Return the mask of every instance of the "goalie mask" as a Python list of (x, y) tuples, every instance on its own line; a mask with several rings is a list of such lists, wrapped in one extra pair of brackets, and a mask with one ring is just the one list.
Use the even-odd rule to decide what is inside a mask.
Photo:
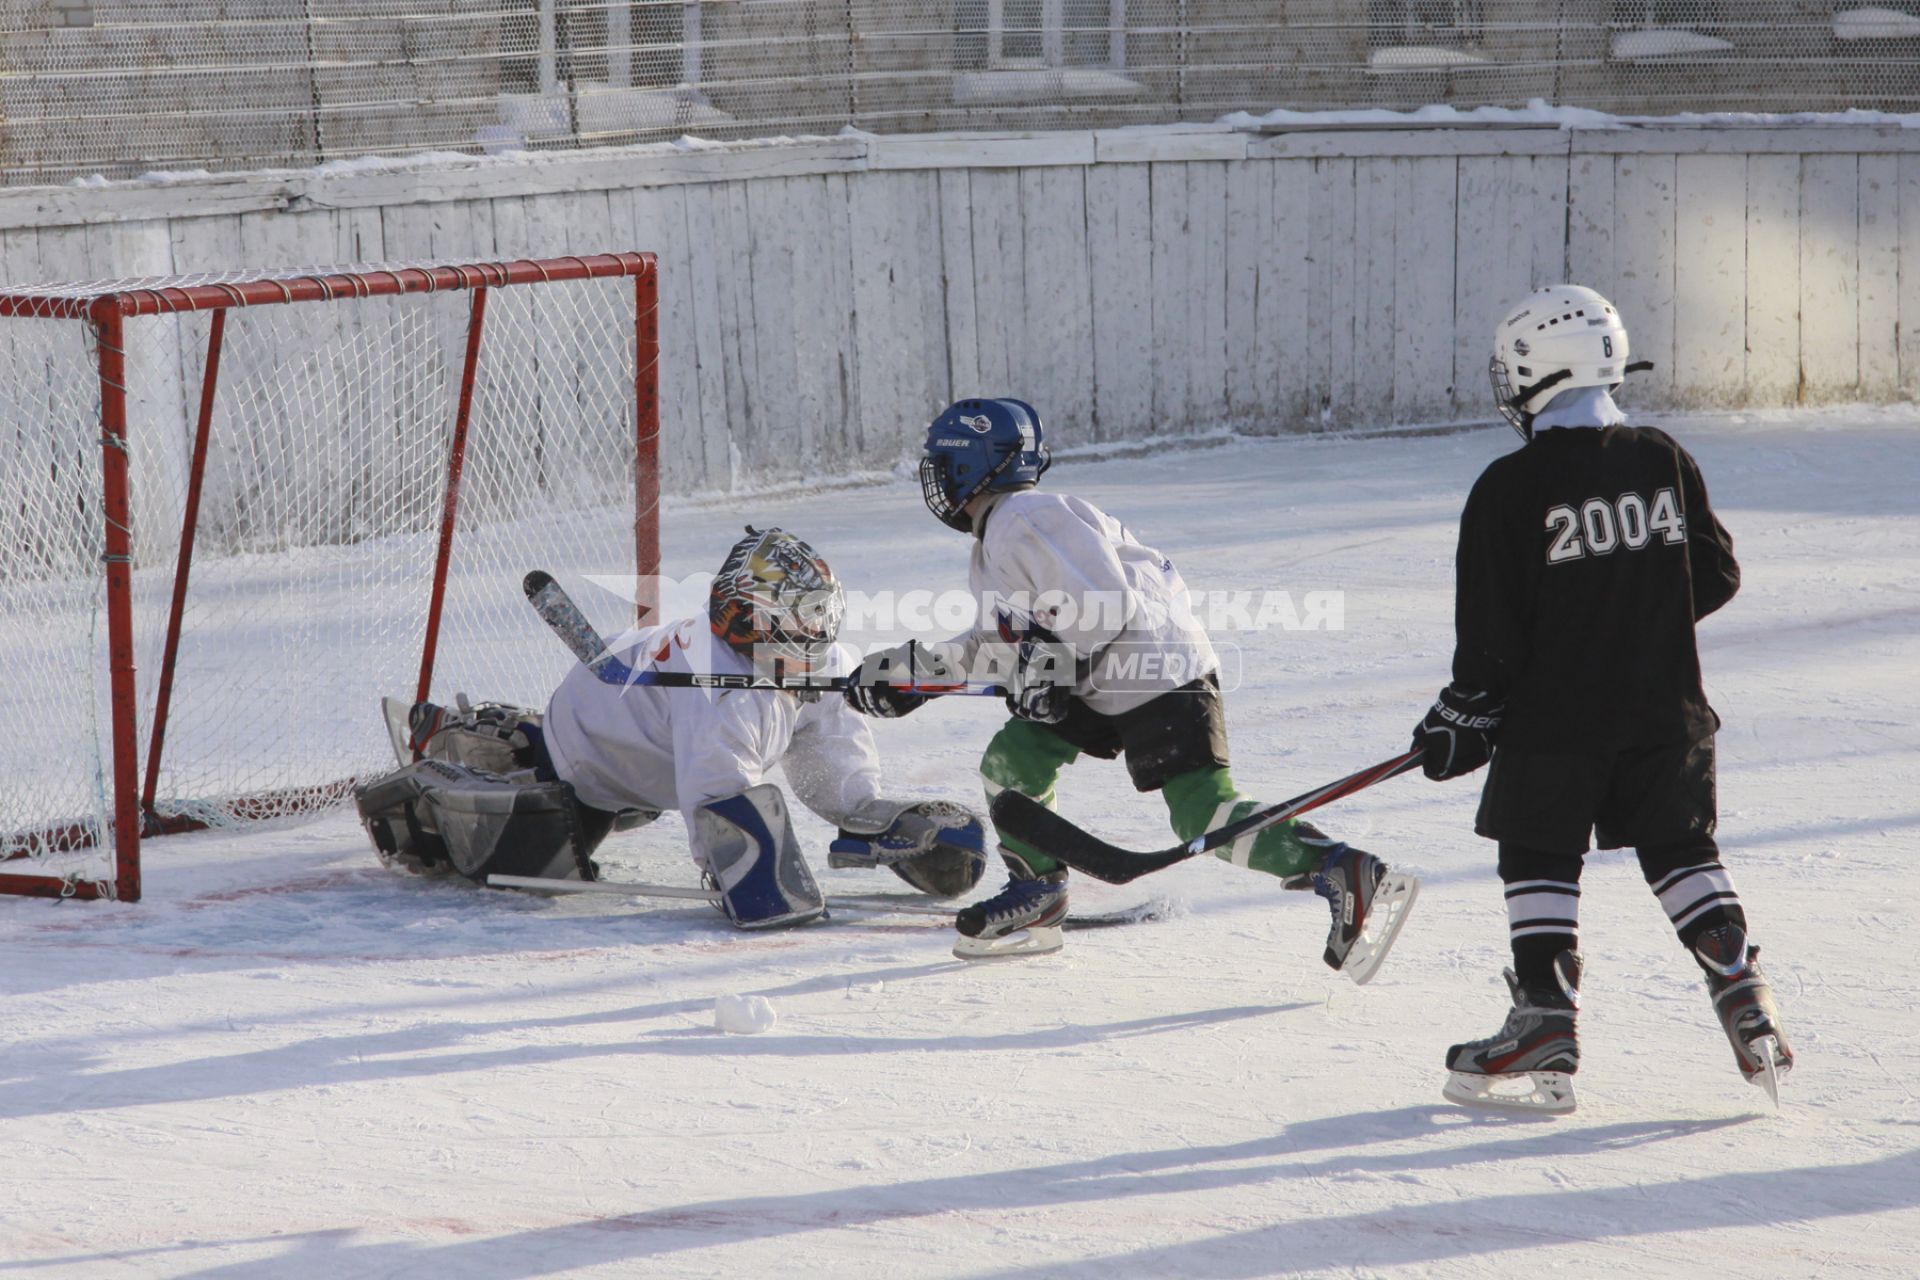
[(1628, 372), (1651, 367), (1650, 362), (1629, 362), (1629, 335), (1614, 306), (1598, 292), (1581, 286), (1558, 285), (1537, 291), (1510, 308), (1495, 330), (1489, 372), (1498, 409), (1524, 440), (1532, 438), (1532, 420), (1558, 393), (1581, 387), (1617, 387)]
[(777, 660), (788, 672), (803, 673), (820, 668), (837, 637), (845, 611), (844, 591), (828, 565), (806, 542), (776, 527), (759, 531), (748, 525), (747, 535), (733, 546), (709, 589), (709, 618), (715, 635), (758, 666)]

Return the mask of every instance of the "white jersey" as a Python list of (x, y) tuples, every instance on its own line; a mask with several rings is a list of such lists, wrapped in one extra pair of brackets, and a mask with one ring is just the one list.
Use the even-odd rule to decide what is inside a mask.
[(1115, 715), (1218, 670), (1218, 661), (1207, 634), (1194, 615), (1187, 585), (1169, 557), (1137, 541), (1120, 522), (1078, 497), (1027, 490), (995, 497), (976, 518), (986, 523), (972, 550), (969, 584), (983, 611), (974, 631), (954, 641), (970, 667), (985, 646), (1002, 644), (1001, 617), (1017, 626), (1030, 619), (1070, 649), (1077, 661), (1076, 694), (1095, 711)]
[[(794, 797), (836, 826), (880, 794), (880, 761), (868, 724), (834, 693), (805, 704), (792, 694), (757, 690), (717, 690), (605, 684), (583, 666), (576, 666), (553, 692), (544, 721), (545, 743), (559, 777), (573, 785), (581, 802), (599, 809), (679, 810), (693, 831), (693, 811), (703, 804), (738, 793), (761, 782), (772, 767), (781, 764)], [(636, 670), (751, 674), (749, 661), (716, 638), (704, 617), (626, 631), (608, 646)], [(824, 675), (844, 674), (847, 663), (837, 647)]]

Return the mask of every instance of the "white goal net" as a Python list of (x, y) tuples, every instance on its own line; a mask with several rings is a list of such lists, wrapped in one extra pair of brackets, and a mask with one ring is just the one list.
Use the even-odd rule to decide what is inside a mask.
[[(538, 706), (572, 660), (524, 602), (520, 577), (535, 566), (561, 574), (651, 574), (657, 561), (654, 264), (649, 254), (613, 254), (539, 262), (351, 268), (36, 288), (0, 294), (0, 699), (11, 721), (0, 746), (0, 891), (138, 896), (137, 833), (278, 817), (341, 801), (354, 781), (392, 766), (377, 700), (466, 693)], [(606, 592), (578, 593), (597, 625), (616, 631), (633, 620), (633, 603)]]

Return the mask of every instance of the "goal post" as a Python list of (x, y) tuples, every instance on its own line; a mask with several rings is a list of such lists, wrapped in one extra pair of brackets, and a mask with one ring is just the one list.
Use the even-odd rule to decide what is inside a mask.
[(0, 289), (0, 598), (0, 894), (138, 899), (141, 836), (307, 813), (346, 798), (355, 782), (392, 766), (379, 697), (450, 700), (455, 693), (538, 706), (572, 660), (525, 607), (519, 579), (531, 567), (635, 583), (634, 593), (588, 592), (582, 602), (599, 626), (617, 633), (648, 607), (659, 560), (658, 272), (652, 254), (611, 253), (539, 260), (327, 268)]

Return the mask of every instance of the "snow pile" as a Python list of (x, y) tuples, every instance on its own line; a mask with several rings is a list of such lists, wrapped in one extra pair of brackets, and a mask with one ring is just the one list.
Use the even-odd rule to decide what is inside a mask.
[(714, 1020), (716, 1028), (724, 1033), (744, 1035), (759, 1034), (770, 1030), (777, 1024), (777, 1014), (772, 1004), (766, 998), (756, 995), (724, 994), (714, 1001)]
[(1653, 29), (1614, 33), (1611, 43), (1612, 57), (1624, 61), (1657, 61), (1693, 58), (1731, 53), (1735, 46), (1726, 40), (1682, 29)]
[(1908, 13), (1881, 7), (1867, 7), (1837, 12), (1832, 19), (1835, 37), (1844, 41), (1863, 40), (1920, 38), (1920, 19)]

